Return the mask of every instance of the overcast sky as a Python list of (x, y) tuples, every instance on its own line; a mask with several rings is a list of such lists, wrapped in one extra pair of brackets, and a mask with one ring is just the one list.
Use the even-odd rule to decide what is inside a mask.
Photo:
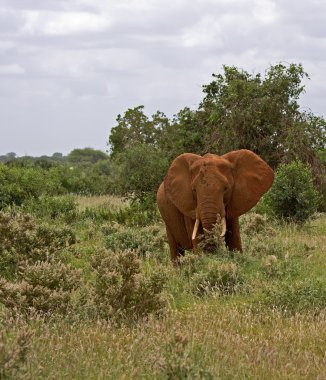
[(171, 116), (184, 107), (196, 108), (202, 97), (201, 85), (211, 82), (211, 74), (221, 71), (222, 65), (233, 65), (251, 72), (264, 72), (269, 65), (281, 62), (301, 63), (310, 76), (301, 104), (316, 114), (326, 116), (326, 0), (299, 1), (295, 0), (58, 0), (0, 0), (0, 155), (12, 151), (20, 155), (39, 155), (57, 152), (67, 153), (74, 148), (88, 146), (104, 150), (110, 129), (115, 123), (116, 116), (129, 108), (142, 104), (149, 115), (159, 110)]

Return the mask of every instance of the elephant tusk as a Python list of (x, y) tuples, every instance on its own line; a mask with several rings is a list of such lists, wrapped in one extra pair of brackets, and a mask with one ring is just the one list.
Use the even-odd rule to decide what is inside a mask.
[(222, 218), (222, 231), (220, 237), (224, 237), (226, 233), (226, 218), (224, 218), (226, 217)]
[(197, 218), (195, 223), (192, 235), (192, 240), (195, 240), (198, 230), (199, 224), (199, 219)]

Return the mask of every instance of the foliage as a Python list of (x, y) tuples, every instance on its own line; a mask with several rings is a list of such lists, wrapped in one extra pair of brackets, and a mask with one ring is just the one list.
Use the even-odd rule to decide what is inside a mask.
[(12, 313), (22, 316), (27, 316), (35, 314), (50, 315), (57, 313), (63, 314), (67, 312), (70, 306), (72, 293), (80, 284), (80, 271), (72, 269), (70, 265), (66, 265), (60, 262), (52, 261), (46, 261), (33, 264), (24, 264), (19, 267), (19, 280), (15, 282), (6, 281), (5, 279), (0, 280), (0, 302), (12, 311)]
[(141, 262), (133, 251), (129, 250), (114, 253), (109, 251), (103, 251), (94, 256), (93, 263), (93, 267), (96, 273), (95, 294), (95, 302), (102, 317), (112, 319), (116, 321), (128, 319), (132, 321), (144, 318), (151, 314), (160, 315), (166, 305), (165, 299), (162, 293), (166, 280), (164, 274), (159, 272), (154, 272), (148, 277), (143, 274), (141, 268)]
[(326, 305), (326, 285), (324, 280), (316, 278), (318, 279), (306, 279), (303, 281), (297, 281), (293, 283), (281, 283), (265, 288), (262, 297), (262, 303), (272, 308), (278, 308), (287, 313), (292, 314), (309, 310), (312, 313), (318, 313), (325, 309)]
[(0, 275), (10, 278), (13, 274), (17, 274), (19, 265), (25, 262), (32, 263), (47, 260), (48, 257), (55, 257), (57, 253), (68, 245), (75, 243), (76, 239), (74, 232), (67, 226), (61, 227), (57, 227), (46, 224), (37, 224), (35, 220), (30, 215), (26, 214), (7, 212), (0, 212)]
[(61, 185), (60, 180), (56, 172), (52, 171), (48, 171), (38, 168), (25, 168), (11, 167), (0, 164), (0, 181), (1, 185), (0, 190), (0, 209), (7, 205), (15, 204), (20, 205), (25, 201), (31, 198), (36, 198), (43, 194), (52, 195), (57, 194), (61, 194), (65, 191)]
[(139, 106), (132, 109), (128, 109), (123, 116), (119, 115), (117, 117), (117, 125), (111, 129), (111, 132), (109, 138), (109, 144), (112, 157), (117, 154), (126, 152), (130, 149), (134, 147), (134, 145), (145, 145), (153, 147), (157, 147), (158, 143), (159, 131), (169, 124), (169, 120), (164, 114), (158, 111), (150, 120), (144, 113), (144, 106)]
[(291, 162), (293, 163), (280, 165), (276, 172), (276, 177), (274, 183), (267, 196), (266, 200), (276, 217), (294, 221), (297, 222), (304, 222), (317, 210), (319, 198), (317, 193), (313, 185), (313, 179), (311, 171), (309, 167), (298, 161)]
[(82, 194), (86, 195), (93, 194), (100, 195), (108, 192), (109, 188), (109, 179), (107, 175), (103, 173), (99, 167), (95, 165), (83, 166), (72, 166), (66, 165), (58, 167), (52, 169), (52, 171), (56, 173), (60, 180), (62, 186), (66, 192), (76, 194)]
[[(195, 378), (325, 378), (325, 281), (324, 238), (326, 231), (325, 215), (316, 216), (303, 225), (291, 223), (276, 223), (264, 216), (251, 213), (240, 218), (244, 253), (227, 252), (217, 237), (209, 236), (218, 246), (209, 254), (199, 249), (193, 253), (186, 251), (179, 268), (172, 268), (164, 241), (162, 224), (153, 223), (145, 228), (129, 228), (134, 222), (130, 205), (113, 197), (76, 197), (81, 211), (74, 226), (77, 243), (69, 249), (60, 250), (65, 244), (57, 244), (58, 234), (48, 234), (50, 228), (59, 232), (63, 227), (56, 226), (69, 223), (61, 215), (59, 220), (42, 217), (45, 221), (36, 221), (30, 216), (25, 219), (21, 213), (2, 213), (11, 218), (2, 224), (0, 247), (19, 246), (14, 238), (15, 234), (23, 247), (27, 241), (26, 252), (32, 253), (29, 244), (40, 248), (41, 253), (46, 245), (51, 248), (47, 255), (34, 256), (26, 262), (20, 259), (11, 277), (7, 271), (1, 281), (0, 331), (5, 333), (4, 344), (0, 333), (0, 366), (5, 362), (2, 357), (13, 358), (5, 373), (7, 377), (45, 378)], [(21, 346), (17, 341), (22, 326), (33, 332), (33, 342), (27, 343), (26, 356), (18, 354)], [(128, 215), (120, 225), (115, 224), (104, 210), (109, 210), (113, 214), (127, 207)], [(114, 252), (104, 249), (108, 235), (115, 235), (117, 246), (122, 247)], [(46, 242), (41, 242), (34, 237), (37, 224), (46, 228)], [(136, 240), (139, 244), (138, 250), (152, 253), (144, 256), (127, 250)], [(96, 233), (90, 240), (86, 237), (91, 223)], [(82, 214), (86, 207), (93, 210), (88, 216)], [(142, 214), (136, 208), (135, 221)], [(216, 226), (216, 236), (221, 232)], [(30, 220), (36, 225), (32, 229)]]
[(140, 200), (141, 202), (148, 201), (149, 197), (149, 194), (155, 194), (168, 168), (168, 161), (164, 152), (150, 145), (140, 144), (128, 148), (125, 152), (119, 154), (116, 158), (121, 166), (120, 175), (118, 179), (118, 186), (120, 187), (122, 195), (127, 195), (134, 199)]
[(211, 261), (205, 270), (195, 273), (192, 278), (192, 286), (194, 294), (199, 295), (206, 295), (211, 293), (220, 294), (231, 294), (236, 292), (242, 284), (243, 280), (237, 263), (216, 261)]
[(37, 199), (32, 199), (28, 200), (24, 203), (22, 208), (26, 212), (34, 215), (39, 218), (46, 218), (55, 219), (62, 218), (68, 222), (74, 220), (77, 216), (78, 211), (77, 208), (77, 204), (75, 200), (72, 196), (57, 196), (51, 197), (42, 195)]
[(209, 84), (204, 86), (204, 92), (205, 96), (200, 106), (199, 110), (205, 114), (208, 131), (206, 137), (208, 150), (222, 153), (243, 148), (252, 150), (261, 156), (273, 167), (285, 162), (290, 162), (294, 159), (299, 159), (314, 166), (319, 166), (316, 150), (324, 148), (326, 143), (325, 132), (326, 123), (323, 118), (315, 116), (309, 112), (299, 112), (298, 99), (304, 91), (303, 79), (307, 77), (301, 65), (291, 64), (287, 66), (280, 64), (269, 67), (263, 78), (260, 74), (251, 74), (235, 67), (223, 66), (224, 74), (213, 74), (214, 80)]
[(105, 247), (114, 252), (128, 250), (133, 250), (138, 255), (143, 256), (154, 255), (158, 251), (162, 250), (165, 242), (165, 236), (163, 234), (161, 229), (155, 226), (133, 229), (135, 228), (125, 227), (115, 223), (109, 226), (103, 227), (103, 231), (106, 236), (105, 239)]
[(105, 160), (108, 159), (108, 155), (103, 152), (102, 151), (91, 148), (85, 148), (81, 149), (75, 149), (71, 151), (68, 155), (66, 159), (68, 163), (79, 165), (85, 165), (94, 164), (101, 160)]
[(164, 152), (171, 162), (174, 158), (183, 153), (188, 152), (199, 154), (206, 153), (205, 140), (206, 129), (205, 125), (206, 121), (202, 114), (187, 107), (179, 111), (173, 118), (170, 123), (165, 123), (162, 127), (159, 132), (158, 145), (163, 152)]

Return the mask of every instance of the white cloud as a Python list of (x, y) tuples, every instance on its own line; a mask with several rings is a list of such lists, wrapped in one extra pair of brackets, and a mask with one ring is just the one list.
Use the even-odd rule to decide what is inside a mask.
[(17, 64), (10, 64), (6, 65), (0, 65), (0, 75), (21, 75), (25, 73), (25, 69), (21, 66)]
[(274, 1), (268, 0), (257, 0), (257, 1), (253, 9), (253, 15), (256, 22), (264, 24), (272, 24), (278, 19), (279, 15), (279, 14), (276, 3)]
[(24, 24), (21, 29), (22, 33), (25, 34), (36, 35), (43, 34), (51, 36), (56, 36), (92, 32), (100, 32), (105, 30), (113, 23), (108, 14), (95, 14), (84, 12), (66, 12), (34, 11), (23, 11)]
[[(12, 150), (22, 152), (25, 145), (31, 144), (29, 128), (47, 129), (54, 128), (65, 133), (66, 139), (62, 144), (77, 146), (83, 144), (71, 130), (78, 127), (78, 131), (92, 129), (87, 136), (95, 136), (94, 129), (103, 128), (103, 141), (98, 141), (97, 146), (105, 146), (104, 140), (117, 114), (135, 105), (144, 104), (149, 113), (158, 109), (171, 115), (184, 106), (196, 107), (202, 98), (201, 86), (211, 80), (211, 73), (219, 72), (223, 64), (236, 66), (251, 72), (263, 72), (269, 65), (281, 62), (301, 62), (311, 78), (302, 104), (311, 107), (314, 113), (326, 113), (324, 98), (326, 93), (325, 60), (326, 38), (326, 2), (322, 0), (312, 0), (308, 2), (293, 0), (170, 0), (155, 0), (0, 0), (0, 109), (2, 117), (10, 125), (21, 131), (20, 147), (12, 128), (8, 127), (0, 142), (0, 153)], [(59, 145), (51, 150), (51, 141), (41, 140), (40, 145), (48, 146), (47, 152), (61, 149)], [(16, 109), (24, 110), (18, 115)]]

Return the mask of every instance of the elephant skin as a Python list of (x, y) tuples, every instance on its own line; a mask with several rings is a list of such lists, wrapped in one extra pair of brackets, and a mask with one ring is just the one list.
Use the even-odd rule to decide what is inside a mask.
[(190, 153), (181, 154), (172, 163), (157, 193), (157, 201), (160, 212), (165, 224), (172, 262), (176, 265), (180, 256), (184, 254), (184, 250), (194, 248), (195, 242), (191, 239), (196, 219), (199, 219), (199, 234), (211, 229), (217, 220), (218, 214), (222, 218), (226, 218), (226, 228), (225, 241), (228, 249), (242, 251), (239, 227), (239, 216), (245, 213), (255, 206), (261, 197), (272, 185), (274, 178), (274, 173), (268, 164), (252, 151), (246, 150), (239, 150), (230, 152), (222, 156), (208, 153), (203, 156)]

